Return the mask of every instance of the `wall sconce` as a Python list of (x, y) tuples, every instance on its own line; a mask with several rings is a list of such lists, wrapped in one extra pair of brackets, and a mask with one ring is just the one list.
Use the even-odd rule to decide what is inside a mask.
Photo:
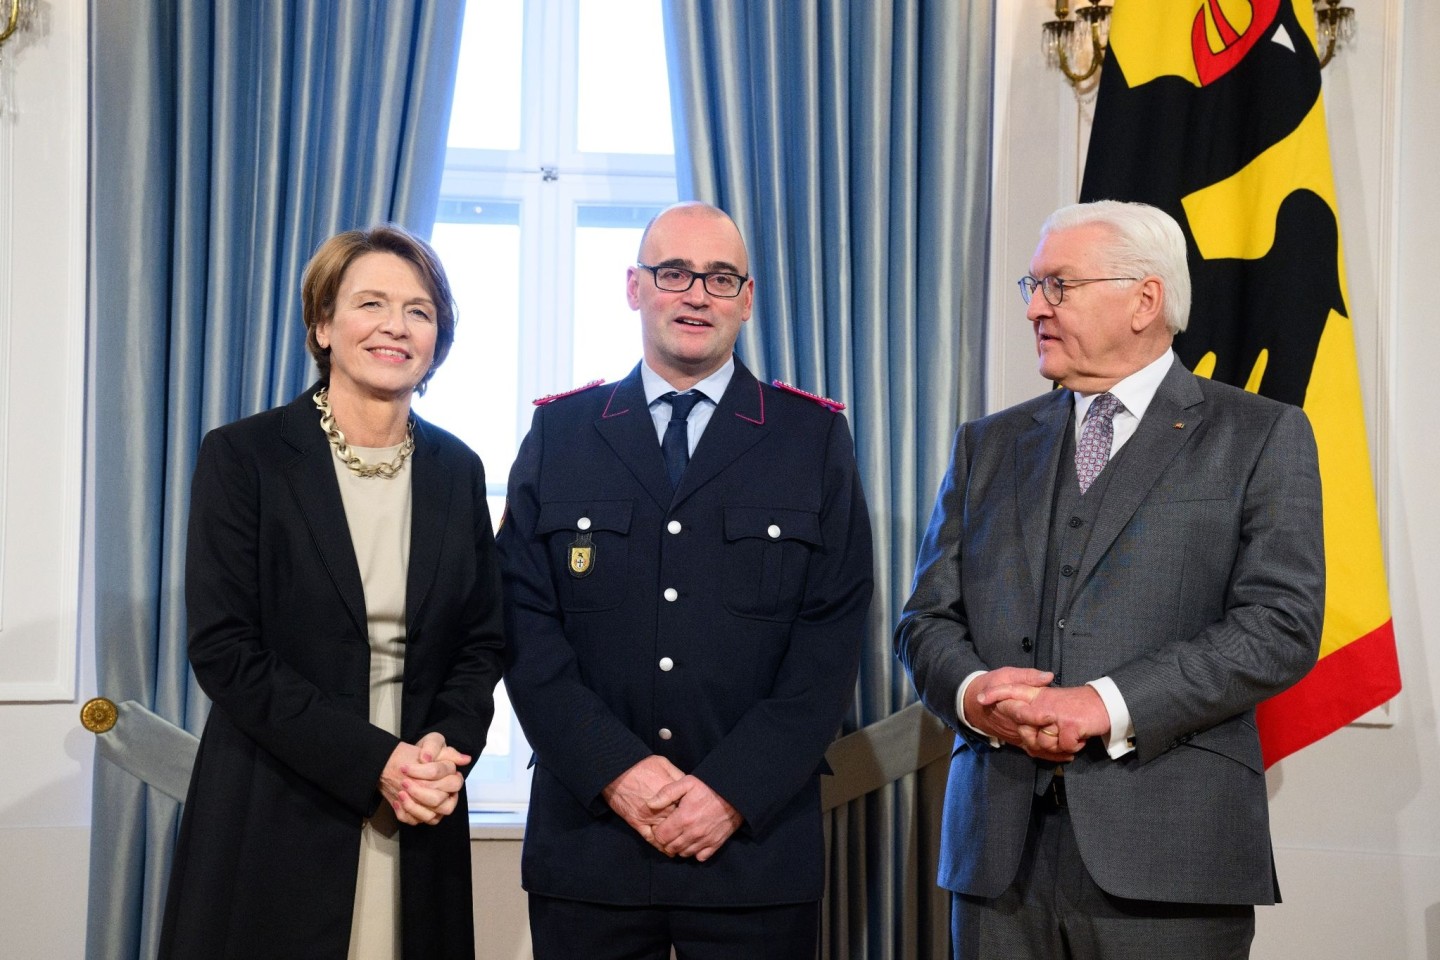
[(20, 0), (10, 0), (9, 6), (8, 19), (3, 31), (0, 31), (0, 45), (2, 45), (15, 33), (19, 26), (20, 8)]
[[(6, 67), (6, 54), (13, 56), (25, 48), (35, 35), (43, 35), (45, 23), (38, 15), (45, 11), (45, 0), (0, 0), (0, 68)], [(9, 76), (13, 71), (0, 69), (0, 120), (10, 116), (15, 111)]]
[[(1044, 23), (1042, 30), (1042, 45), (1047, 65), (1059, 69), (1072, 86), (1078, 88), (1097, 74), (1108, 46), (1109, 20), (1112, 5), (1098, 0), (1086, 0), (1087, 5), (1070, 12), (1070, 0), (1055, 0), (1055, 19)], [(1321, 69), (1325, 67), (1345, 44), (1353, 41), (1355, 29), (1353, 8), (1340, 6), (1341, 0), (1313, 0), (1316, 8), (1317, 34)]]
[(1318, 45), (1322, 50), (1320, 64), (1322, 69), (1332, 60), (1334, 56), (1345, 44), (1353, 42), (1355, 30), (1353, 8), (1339, 6), (1340, 0), (1323, 0), (1325, 6), (1320, 6), (1321, 0), (1316, 0), (1317, 36)]
[[(1108, 43), (1110, 7), (1097, 0), (1088, 0), (1089, 5), (1076, 10), (1072, 20), (1068, 0), (1055, 0), (1055, 19), (1043, 24), (1042, 43), (1047, 65), (1058, 68), (1070, 83), (1077, 88), (1096, 74), (1100, 68)], [(1078, 65), (1087, 61), (1089, 65), (1082, 69)]]

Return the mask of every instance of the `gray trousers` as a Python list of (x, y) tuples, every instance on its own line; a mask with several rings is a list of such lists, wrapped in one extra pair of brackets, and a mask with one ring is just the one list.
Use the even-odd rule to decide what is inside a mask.
[(1055, 803), (1053, 793), (1036, 799), (1026, 846), (1015, 881), (1001, 896), (992, 899), (955, 894), (952, 898), (952, 938), (955, 960), (1246, 960), (1254, 933), (1254, 907), (1246, 905), (1180, 904), (1119, 898), (1106, 893), (1096, 884), (1082, 862), (1067, 811)]

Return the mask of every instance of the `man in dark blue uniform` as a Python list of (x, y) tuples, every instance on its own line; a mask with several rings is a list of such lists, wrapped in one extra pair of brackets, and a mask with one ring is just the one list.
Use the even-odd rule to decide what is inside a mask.
[(642, 317), (643, 361), (626, 379), (541, 401), (510, 476), (507, 515), (499, 535), (511, 646), (506, 678), (511, 700), (537, 756), (522, 865), (536, 959), (668, 958), (673, 944), (680, 958), (792, 958), (814, 956), (825, 867), (818, 790), (827, 749), (851, 700), (872, 587), (871, 534), (848, 426), (834, 402), (759, 382), (732, 354), (739, 331), (750, 315), (754, 286), (743, 241), (729, 216), (708, 205), (687, 202), (660, 213), (647, 229), (628, 279), (628, 302)]

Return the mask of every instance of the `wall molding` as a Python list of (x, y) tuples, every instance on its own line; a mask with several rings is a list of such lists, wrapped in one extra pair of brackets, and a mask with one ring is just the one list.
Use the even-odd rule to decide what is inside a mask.
[[(12, 199), (15, 195), (12, 119), (7, 104), (14, 81), (12, 61), (0, 55), (0, 395), (1, 411), (11, 411), (15, 409), (10, 391), (10, 368), (14, 355), (10, 334), (13, 315), (13, 237), (15, 233)], [(0, 415), (0, 585), (6, 584), (8, 509), (8, 415)], [(0, 589), (0, 650), (5, 640), (6, 591)]]
[(0, 369), (0, 618), (0, 702), (73, 702), (76, 698), (83, 484), (88, 98), (85, 5), (74, 1), (54, 4), (17, 50), (7, 43), (0, 80), (8, 92), (8, 108), (0, 118)]

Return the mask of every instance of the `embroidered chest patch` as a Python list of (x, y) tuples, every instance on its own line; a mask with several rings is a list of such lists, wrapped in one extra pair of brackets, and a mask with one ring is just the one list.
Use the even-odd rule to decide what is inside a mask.
[(590, 533), (580, 533), (568, 548), (568, 568), (571, 576), (578, 579), (586, 577), (593, 571), (596, 558), (596, 549)]

